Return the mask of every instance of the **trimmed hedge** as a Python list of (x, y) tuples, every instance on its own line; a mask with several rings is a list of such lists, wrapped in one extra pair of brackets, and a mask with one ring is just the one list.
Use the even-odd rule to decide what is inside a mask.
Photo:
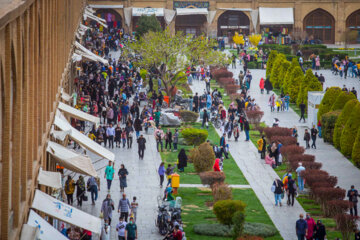
[(334, 111), (334, 110), (343, 109), (346, 103), (349, 101), (353, 99), (356, 99), (355, 95), (353, 93), (349, 92), (341, 91), (343, 92), (339, 94), (334, 103), (332, 106), (331, 110)]
[(322, 135), (325, 143), (326, 142), (332, 143), (333, 139), (333, 136), (335, 125), (336, 122), (341, 113), (341, 110), (336, 110), (338, 111), (333, 111), (323, 114), (321, 119), (322, 129)]
[(341, 136), (340, 141), (341, 152), (346, 156), (351, 156), (353, 148), (354, 142), (354, 138), (355, 140), (360, 124), (360, 105), (358, 104), (357, 104), (351, 113), (350, 117), (349, 118), (346, 123)]
[(203, 172), (210, 171), (211, 170), (215, 161), (215, 155), (213, 150), (210, 144), (208, 143), (202, 143), (202, 144), (195, 148), (190, 151), (190, 158), (193, 163), (196, 172), (201, 173), (199, 172)]
[(245, 212), (245, 209), (246, 205), (243, 201), (237, 200), (222, 200), (216, 202), (213, 207), (213, 211), (216, 216), (217, 220), (221, 223), (228, 226), (232, 225), (232, 218), (235, 212), (239, 211), (241, 212)]
[(189, 123), (196, 122), (199, 116), (199, 114), (195, 112), (187, 110), (180, 110), (180, 116), (183, 121)]
[[(232, 228), (229, 228), (228, 226), (221, 224), (211, 224), (204, 223), (200, 224), (194, 224), (193, 229), (196, 234), (208, 236), (227, 237), (231, 237), (233, 232)], [(242, 232), (246, 235), (257, 236), (266, 237), (270, 237), (276, 235), (277, 231), (278, 230), (274, 227), (270, 225), (261, 223), (245, 222), (244, 227), (244, 231)]]
[(293, 58), (290, 62), (290, 66), (288, 67), (284, 77), (283, 86), (283, 90), (285, 94), (289, 92), (289, 82), (291, 75), (295, 68), (296, 67), (300, 66), (298, 62), (297, 58)]
[(291, 54), (291, 47), (286, 45), (272, 44), (263, 44), (259, 46), (259, 49), (263, 49), (263, 51), (270, 51), (275, 50), (279, 52), (280, 53), (287, 54)]
[(303, 79), (302, 80), (300, 87), (300, 90), (298, 94), (297, 101), (297, 105), (299, 105), (302, 103), (303, 103), (307, 106), (308, 95), (308, 91), (322, 91), (322, 86), (318, 79), (313, 73), (311, 69), (308, 69)]
[(287, 88), (285, 89), (285, 93), (289, 93), (290, 99), (291, 102), (296, 103), (300, 88), (300, 86), (303, 81), (304, 75), (302, 70), (300, 66), (298, 66), (294, 68), (295, 69), (291, 72), (289, 80), (288, 78), (287, 81), (287, 85), (286, 83)]
[(199, 175), (201, 182), (203, 185), (207, 185), (211, 186), (216, 183), (224, 183), (225, 179), (225, 173), (223, 172), (208, 171), (206, 172), (201, 172)]
[(283, 63), (284, 62), (286, 61), (285, 56), (286, 55), (279, 53), (276, 57), (273, 64), (270, 76), (270, 80), (274, 88), (279, 88), (280, 86), (280, 70)]
[(356, 138), (352, 151), (352, 159), (356, 166), (360, 167), (360, 127), (357, 133)]
[(272, 50), (269, 55), (267, 62), (266, 71), (266, 77), (270, 77), (273, 65), (275, 61), (276, 57), (278, 53), (276, 50)]
[(318, 114), (317, 115), (317, 119), (321, 119), (321, 116), (326, 113), (329, 112), (338, 95), (341, 93), (341, 88), (337, 87), (331, 87), (326, 91), (322, 100), (319, 106)]
[(340, 141), (342, 133), (342, 132), (349, 117), (354, 108), (360, 102), (356, 99), (354, 99), (349, 101), (345, 104), (345, 105), (338, 118), (335, 125), (333, 137), (333, 142), (334, 146), (338, 149), (340, 149)]
[(186, 129), (182, 130), (182, 135), (185, 140), (188, 143), (186, 144), (197, 146), (205, 142), (208, 137), (208, 131), (202, 129), (190, 128), (184, 128)]

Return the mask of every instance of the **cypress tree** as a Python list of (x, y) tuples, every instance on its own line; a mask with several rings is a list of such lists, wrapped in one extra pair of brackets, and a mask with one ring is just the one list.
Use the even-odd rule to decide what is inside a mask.
[(354, 162), (356, 166), (360, 167), (360, 127), (357, 132), (356, 138), (352, 151), (352, 159)]
[(278, 53), (276, 50), (272, 50), (269, 55), (269, 57), (267, 61), (266, 72), (266, 78), (269, 77), (270, 77), (272, 69), (273, 64)]
[(296, 100), (299, 92), (301, 81), (302, 83), (303, 77), (304, 77), (303, 72), (300, 66), (298, 66), (294, 68), (294, 69), (291, 73), (289, 80), (288, 79), (287, 89), (288, 90), (283, 93), (289, 93), (290, 99), (290, 101), (296, 103)]
[(339, 109), (343, 109), (346, 103), (351, 100), (354, 99), (356, 99), (355, 95), (353, 93), (349, 92), (342, 91), (338, 96), (333, 104), (331, 108), (332, 111)]
[(295, 58), (293, 58), (290, 65), (287, 69), (283, 83), (283, 89), (285, 94), (288, 93), (289, 93), (289, 84), (292, 72), (294, 71), (295, 67), (300, 66), (297, 59)]
[(353, 109), (348, 120), (347, 121), (341, 135), (340, 142), (341, 152), (346, 156), (351, 156), (353, 150), (354, 140), (356, 137), (360, 124), (360, 104), (357, 104)]
[(306, 105), (307, 105), (308, 91), (321, 91), (322, 89), (321, 83), (318, 81), (317, 77), (315, 77), (311, 69), (307, 69), (306, 73), (300, 86), (300, 90), (298, 94), (297, 101), (297, 105), (301, 104), (302, 102)]
[(338, 95), (341, 93), (341, 89), (338, 87), (331, 87), (326, 91), (322, 100), (320, 104), (319, 109), (317, 116), (317, 119), (321, 119), (321, 116), (325, 113), (329, 112)]
[(286, 62), (286, 58), (284, 54), (278, 54), (275, 59), (272, 65), (272, 68), (270, 76), (270, 80), (273, 85), (273, 87), (278, 89), (280, 87), (279, 83), (280, 71), (282, 65), (285, 60)]
[(279, 80), (279, 86), (283, 93), (284, 91), (284, 84), (286, 80), (285, 77), (286, 73), (287, 75), (287, 70), (288, 70), (291, 64), (289, 61), (285, 60), (284, 60), (281, 65), (280, 69)]

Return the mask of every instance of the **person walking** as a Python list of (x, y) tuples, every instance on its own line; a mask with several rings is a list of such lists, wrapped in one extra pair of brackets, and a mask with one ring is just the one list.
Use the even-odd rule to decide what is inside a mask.
[(163, 150), (163, 145), (164, 133), (162, 129), (161, 130), (161, 126), (159, 126), (156, 130), (154, 134), (155, 134), (157, 149), (158, 153), (159, 151), (159, 144), (161, 148), (161, 153)]
[(130, 149), (132, 148), (133, 136), (133, 130), (131, 130), (127, 132), (127, 148)]
[(265, 159), (266, 145), (266, 140), (264, 135), (263, 134), (262, 138), (257, 141), (258, 147), (258, 151), (260, 154), (261, 159)]
[(287, 179), (287, 193), (288, 197), (287, 204), (292, 206), (294, 205), (294, 200), (296, 193), (296, 191), (297, 187), (295, 182), (292, 178), (292, 175), (289, 175)]
[(160, 127), (160, 120), (161, 114), (160, 110), (156, 110), (154, 114), (154, 118), (157, 129), (158, 128)]
[(203, 129), (205, 124), (208, 129), (208, 126), (209, 116), (206, 109), (203, 110), (202, 125), (202, 127)]
[(264, 88), (265, 86), (265, 88), (267, 92), (268, 95), (273, 89), (272, 83), (271, 83), (269, 78), (270, 77), (266, 78)]
[(139, 159), (143, 159), (144, 155), (144, 152), (146, 148), (146, 140), (143, 136), (142, 134), (141, 134), (137, 141), (138, 145), (138, 151)]
[(250, 128), (248, 120), (245, 118), (244, 119), (244, 129), (246, 137), (246, 140), (244, 141), (248, 141), (250, 140), (250, 136), (249, 134)]
[(305, 111), (306, 105), (302, 102), (299, 106), (301, 114), (301, 116), (299, 120), (300, 123), (302, 118), (305, 124), (305, 119), (304, 114), (305, 116)]
[(114, 169), (113, 165), (111, 161), (109, 161), (109, 163), (105, 170), (105, 174), (104, 177), (107, 181), (107, 188), (110, 193), (110, 190), (113, 178), (114, 178)]
[(91, 176), (88, 180), (87, 183), (87, 185), (88, 191), (89, 189), (91, 193), (92, 205), (95, 205), (95, 201), (97, 200), (98, 196), (98, 185), (95, 177)]
[(170, 164), (168, 164), (168, 166), (166, 170), (166, 174), (168, 181), (167, 186), (170, 186), (171, 185), (172, 175), (174, 172), (175, 166), (173, 166)]
[(178, 129), (175, 129), (175, 132), (173, 136), (173, 140), (174, 152), (178, 151), (177, 150), (177, 147), (179, 135)]
[(275, 96), (273, 93), (269, 98), (268, 103), (271, 109), (271, 111), (272, 113), (275, 109)]
[(262, 77), (260, 80), (259, 87), (262, 95), (264, 93), (265, 83), (264, 79)]
[(285, 103), (285, 107), (286, 111), (289, 111), (290, 97), (288, 93), (287, 93), (284, 98)]
[(119, 222), (116, 226), (116, 230), (118, 234), (118, 239), (121, 240), (125, 240), (125, 229), (127, 224), (124, 220), (123, 217), (121, 217), (119, 218)]
[(71, 176), (69, 175), (68, 174), (68, 178), (65, 183), (65, 193), (67, 197), (67, 201), (69, 205), (72, 205), (73, 203), (73, 196), (75, 189), (75, 183)]
[(137, 117), (134, 122), (134, 127), (136, 135), (137, 140), (138, 139), (140, 135), (140, 131), (142, 131), (142, 121), (138, 118), (140, 117)]
[(121, 140), (123, 144), (123, 148), (125, 148), (126, 144), (127, 137), (127, 133), (125, 129), (126, 128), (122, 128), (121, 136)]
[(158, 169), (158, 173), (160, 178), (160, 188), (162, 188), (164, 180), (165, 172), (164, 162), (161, 162), (161, 163)]
[(307, 233), (306, 234), (306, 239), (309, 240), (313, 240), (314, 229), (316, 224), (313, 218), (312, 219), (309, 213), (306, 214), (306, 219), (305, 219), (307, 223), (308, 229)]
[(112, 199), (111, 200), (111, 195), (108, 193), (106, 197), (103, 201), (101, 208), (101, 212), (103, 215), (103, 217), (104, 221), (108, 221), (109, 225), (111, 225), (112, 213), (112, 212), (114, 209), (114, 203)]
[(124, 190), (127, 186), (127, 175), (129, 174), (127, 170), (124, 165), (125, 164), (121, 164), (121, 168), (119, 169), (118, 174), (120, 182), (120, 192), (124, 192)]
[[(321, 220), (317, 220), (317, 224), (315, 225), (314, 230), (313, 236), (315, 240), (325, 240), (326, 238), (326, 229), (324, 225), (323, 225)], [(357, 239), (356, 237), (355, 239)]]
[(166, 151), (169, 144), (169, 149), (171, 152), (172, 139), (173, 141), (172, 137), (172, 133), (170, 128), (168, 128), (166, 133), (165, 136), (165, 149)]
[(279, 179), (275, 179), (275, 181), (273, 182), (272, 189), (273, 193), (274, 191), (275, 201), (275, 206), (278, 206), (278, 203), (280, 207), (282, 206), (281, 199), (282, 198), (281, 196), (283, 193), (283, 182)]
[(131, 209), (130, 216), (134, 218), (134, 222), (136, 222), (137, 218), (137, 211), (139, 204), (138, 204), (136, 196), (135, 197), (134, 195), (133, 200), (131, 203)]
[(117, 123), (117, 127), (115, 129), (115, 139), (116, 147), (119, 148), (120, 148), (121, 140), (121, 136), (122, 130), (119, 123), (118, 125)]
[(131, 208), (130, 202), (129, 201), (126, 197), (126, 195), (127, 194), (123, 193), (122, 197), (119, 201), (118, 208), (118, 213), (120, 213), (120, 217), (123, 217), (124, 221), (127, 222), (129, 212), (129, 208)]
[(298, 238), (298, 240), (304, 240), (306, 235), (307, 235), (308, 229), (307, 222), (302, 218), (304, 217), (302, 213), (301, 215), (300, 213), (299, 218), (296, 222), (296, 234)]
[(187, 167), (187, 162), (188, 158), (185, 152), (184, 148), (182, 148), (179, 153), (178, 156), (178, 164), (177, 166), (180, 172), (184, 172), (184, 167)]
[(347, 195), (347, 196), (349, 200), (353, 205), (350, 209), (350, 215), (353, 216), (358, 216), (357, 206), (358, 200), (358, 196), (359, 196), (358, 192), (355, 188), (354, 185), (352, 185), (350, 190), (348, 190)]
[(129, 222), (126, 226), (125, 231), (125, 236), (126, 240), (134, 240), (138, 238), (137, 227), (135, 223), (133, 218), (131, 217), (130, 216), (130, 220)]
[(76, 204), (81, 207), (82, 207), (82, 202), (84, 197), (85, 191), (85, 183), (84, 179), (82, 175), (80, 175), (76, 183), (77, 189), (77, 194), (76, 192), (77, 200), (78, 203)]
[(309, 145), (310, 139), (310, 132), (309, 134), (308, 129), (305, 129), (304, 138), (305, 143), (306, 141), (306, 149), (309, 149), (310, 147), (310, 143)]
[(297, 169), (296, 170), (298, 181), (298, 185), (299, 191), (303, 191), (304, 189), (304, 180), (302, 176), (301, 175), (304, 170), (305, 172), (305, 167), (303, 167), (301, 162), (299, 162), (299, 165)]
[(311, 135), (312, 143), (311, 148), (315, 148), (316, 150), (316, 140), (318, 132), (318, 131), (315, 127), (315, 125), (313, 125), (313, 128), (311, 130)]
[(109, 124), (109, 125), (106, 130), (107, 140), (108, 138), (109, 144), (109, 148), (114, 148), (114, 143), (115, 129), (112, 124)]

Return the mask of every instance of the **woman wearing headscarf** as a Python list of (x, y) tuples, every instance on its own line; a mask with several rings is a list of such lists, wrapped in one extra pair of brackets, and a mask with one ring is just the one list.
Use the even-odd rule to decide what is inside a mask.
[(127, 187), (127, 181), (126, 177), (128, 174), (128, 172), (124, 165), (125, 164), (121, 164), (121, 168), (119, 169), (118, 174), (120, 182), (120, 192), (124, 192), (124, 188)]
[(76, 194), (78, 203), (77, 205), (81, 207), (82, 205), (82, 201), (84, 196), (85, 190), (85, 183), (83, 178), (84, 177), (80, 175), (79, 178), (76, 183), (77, 188), (77, 192)]
[(178, 166), (177, 166), (180, 172), (184, 172), (184, 167), (187, 167), (187, 162), (188, 158), (186, 154), (184, 149), (182, 148), (179, 153), (178, 156)]
[(322, 222), (320, 221), (322, 220), (317, 220), (317, 223), (314, 228), (314, 235), (313, 233), (314, 239), (319, 240), (324, 240), (326, 237), (326, 229)]
[(109, 225), (111, 225), (112, 213), (112, 212), (115, 208), (114, 207), (114, 203), (112, 199), (110, 194), (107, 194), (107, 196), (104, 200), (102, 204), (101, 211), (101, 212), (103, 215), (104, 221), (108, 221), (109, 223)]
[(221, 159), (217, 158), (216, 157), (215, 162), (213, 166), (213, 170), (216, 172), (220, 172), (221, 170), (220, 169), (220, 165), (219, 164), (220, 160)]

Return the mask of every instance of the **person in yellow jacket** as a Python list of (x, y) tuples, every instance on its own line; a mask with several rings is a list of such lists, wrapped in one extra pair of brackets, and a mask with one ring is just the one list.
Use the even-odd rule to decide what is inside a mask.
[(261, 136), (263, 137), (257, 141), (258, 147), (258, 152), (260, 153), (261, 157), (261, 159), (264, 159), (265, 158), (266, 146), (266, 141), (265, 136)]
[(69, 205), (72, 205), (73, 203), (73, 196), (75, 189), (75, 183), (73, 179), (72, 180), (71, 176), (68, 176), (68, 178), (66, 182), (65, 183), (65, 192), (67, 196), (67, 200)]

